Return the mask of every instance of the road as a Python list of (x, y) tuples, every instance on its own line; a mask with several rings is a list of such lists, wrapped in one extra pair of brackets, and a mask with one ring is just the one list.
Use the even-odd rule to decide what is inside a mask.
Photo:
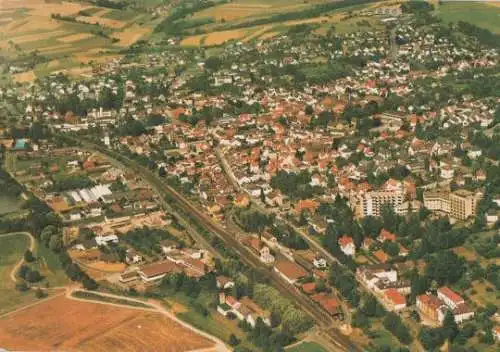
[[(249, 249), (237, 240), (234, 235), (230, 233), (219, 225), (214, 223), (212, 219), (201, 211), (183, 196), (171, 187), (163, 180), (144, 167), (140, 165), (135, 161), (101, 146), (85, 141), (72, 139), (79, 143), (83, 148), (92, 151), (98, 151), (110, 159), (122, 164), (126, 164), (128, 168), (140, 175), (153, 186), (160, 196), (164, 199), (168, 197), (174, 201), (176, 205), (184, 214), (188, 214), (190, 221), (194, 221), (203, 228), (211, 232), (216, 235), (238, 254), (243, 263), (252, 268), (259, 274), (269, 279), (270, 283), (286, 297), (290, 299), (299, 307), (313, 318), (316, 323), (329, 338), (333, 344), (337, 346), (337, 351), (362, 351), (359, 347), (352, 343), (349, 338), (333, 327), (333, 320), (327, 313), (308, 298), (303, 295), (295, 286), (285, 283), (273, 270), (267, 267), (259, 260), (253, 256)], [(203, 237), (202, 241), (211, 251), (215, 251)]]

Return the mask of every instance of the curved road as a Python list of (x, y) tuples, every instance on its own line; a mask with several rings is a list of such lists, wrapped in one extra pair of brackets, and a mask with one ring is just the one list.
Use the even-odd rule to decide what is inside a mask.
[[(160, 313), (187, 329), (214, 342), (215, 346), (203, 350), (203, 351), (226, 352), (230, 351), (222, 340), (202, 331), (183, 321), (167, 310), (159, 303), (153, 300), (144, 301), (119, 295), (90, 291), (77, 288), (71, 288), (66, 291), (66, 298), (73, 300), (109, 305), (124, 308), (128, 308), (140, 310)], [(99, 300), (76, 298), (72, 294), (77, 291), (82, 292), (89, 292), (96, 295), (144, 304), (150, 306), (150, 308), (130, 306), (108, 302), (97, 301)]]
[[(14, 233), (0, 234), (0, 238), (7, 237), (11, 237), (19, 235), (23, 235), (29, 237), (30, 241), (30, 245), (29, 248), (31, 252), (34, 252), (35, 248), (35, 240), (33, 236), (28, 232), (12, 232)], [(10, 277), (13, 282), (17, 284), (17, 280), (16, 276), (17, 272), (21, 266), (25, 262), (24, 257), (24, 252), (19, 261), (13, 268), (10, 273)]]

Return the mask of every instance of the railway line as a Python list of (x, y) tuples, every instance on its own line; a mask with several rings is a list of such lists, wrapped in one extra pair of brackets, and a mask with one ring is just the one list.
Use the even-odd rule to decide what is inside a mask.
[[(105, 155), (109, 158), (125, 165), (146, 179), (164, 199), (168, 197), (174, 201), (176, 206), (193, 221), (203, 228), (211, 232), (220, 238), (226, 245), (234, 250), (239, 256), (243, 263), (250, 267), (269, 279), (270, 283), (286, 297), (290, 299), (305, 312), (310, 315), (327, 339), (341, 351), (358, 352), (363, 351), (357, 346), (346, 336), (333, 326), (333, 319), (309, 298), (303, 295), (296, 287), (285, 282), (280, 278), (278, 274), (261, 262), (241, 243), (235, 237), (235, 236), (214, 222), (205, 214), (182, 195), (146, 168), (140, 165), (134, 160), (103, 147), (86, 141), (71, 139), (77, 142), (85, 149)], [(210, 251), (217, 251), (200, 235), (201, 243), (205, 246), (209, 246)]]

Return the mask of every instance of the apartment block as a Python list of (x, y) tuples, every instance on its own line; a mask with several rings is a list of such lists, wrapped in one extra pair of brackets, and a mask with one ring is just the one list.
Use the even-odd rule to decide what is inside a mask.
[(440, 191), (425, 192), (423, 197), (424, 199), (424, 206), (434, 212), (441, 212), (447, 214), (456, 219), (464, 220), (476, 214), (478, 202), (482, 199), (483, 195), (480, 191), (475, 193), (467, 190), (458, 190), (454, 192)]

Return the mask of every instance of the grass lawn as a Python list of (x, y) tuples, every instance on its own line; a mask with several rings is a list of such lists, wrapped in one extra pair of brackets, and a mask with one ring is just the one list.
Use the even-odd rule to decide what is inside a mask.
[(20, 305), (26, 304), (36, 299), (33, 292), (20, 293), (15, 288), (15, 283), (11, 280), (10, 275), (12, 269), (24, 254), (25, 250), (29, 247), (29, 238), (23, 235), (18, 236), (0, 237), (0, 315)]
[(37, 242), (37, 246), (34, 255), (37, 259), (33, 265), (45, 278), (45, 282), (49, 283), (50, 287), (62, 286), (68, 284), (69, 280), (65, 274), (62, 268), (57, 254), (53, 253), (52, 251), (41, 244)]
[(300, 344), (288, 349), (285, 350), (288, 352), (327, 352), (327, 350), (322, 346), (314, 342), (304, 342)]
[(483, 282), (477, 281), (472, 282), (472, 289), (468, 290), (467, 293), (471, 300), (476, 304), (484, 307), (489, 304), (495, 305), (496, 306), (500, 306), (500, 293), (495, 290), (494, 286), (490, 283), (485, 280)]
[[(178, 293), (173, 296), (169, 297), (169, 301), (173, 301), (179, 303), (184, 306), (187, 311), (177, 312), (176, 316), (182, 320), (196, 327), (201, 330), (219, 338), (224, 341), (228, 341), (231, 334), (237, 336), (240, 340), (244, 339), (245, 335), (241, 329), (237, 325), (238, 320), (232, 321), (227, 319), (217, 312), (213, 310), (209, 309), (209, 315), (205, 316), (197, 311), (192, 305), (191, 299), (181, 293)], [(202, 294), (195, 300), (207, 306), (212, 297)]]
[(500, 33), (500, 7), (483, 3), (471, 2), (443, 2), (439, 7), (437, 13), (438, 17), (442, 19), (446, 22), (452, 22), (465, 21), (489, 30), (495, 33)]

